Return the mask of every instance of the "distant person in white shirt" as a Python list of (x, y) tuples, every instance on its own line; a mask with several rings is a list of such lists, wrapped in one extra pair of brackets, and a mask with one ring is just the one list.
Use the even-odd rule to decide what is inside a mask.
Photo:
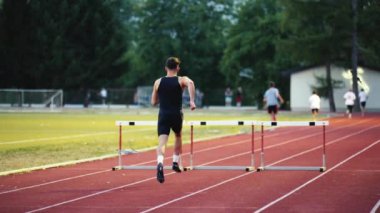
[(107, 96), (107, 90), (103, 87), (100, 92), (100, 95), (102, 100), (102, 104), (105, 105), (106, 104)]
[(320, 106), (320, 97), (318, 96), (316, 91), (315, 90), (311, 93), (313, 94), (309, 97), (310, 108), (312, 113), (313, 119), (315, 122), (316, 120), (316, 118), (319, 112)]
[(269, 86), (271, 87), (265, 92), (263, 101), (267, 106), (267, 110), (270, 115), (271, 115), (271, 119), (272, 121), (276, 121), (276, 115), (278, 111), (279, 103), (283, 103), (284, 101), (280, 94), (278, 89), (276, 87), (275, 89), (275, 84), (274, 82), (270, 82)]
[(351, 118), (352, 116), (352, 112), (354, 104), (355, 98), (356, 100), (356, 96), (352, 91), (352, 89), (348, 89), (350, 90), (346, 92), (343, 97), (345, 100), (345, 105), (347, 106), (347, 110), (346, 113), (348, 116), (348, 118)]
[(368, 96), (364, 90), (365, 89), (361, 89), (361, 90), (358, 95), (359, 95), (360, 104), (361, 112), (362, 116), (364, 116), (366, 104), (367, 98), (368, 100)]

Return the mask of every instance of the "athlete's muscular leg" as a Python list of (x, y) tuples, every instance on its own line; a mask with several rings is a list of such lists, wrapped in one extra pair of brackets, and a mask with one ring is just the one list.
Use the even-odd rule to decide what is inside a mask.
[(181, 131), (180, 133), (176, 133), (175, 136), (174, 154), (176, 155), (180, 155), (182, 152), (182, 142)]
[(165, 152), (165, 150), (168, 139), (169, 136), (164, 134), (163, 134), (161, 135), (160, 135), (158, 139), (159, 139), (159, 143), (157, 149), (157, 153), (158, 157), (160, 155), (164, 156)]

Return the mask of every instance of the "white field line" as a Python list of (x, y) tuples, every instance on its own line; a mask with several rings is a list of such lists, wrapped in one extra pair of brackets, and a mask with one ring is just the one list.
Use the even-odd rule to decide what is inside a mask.
[(34, 167), (19, 169), (15, 170), (3, 171), (5, 172), (0, 172), (0, 176), (4, 176), (12, 174), (28, 172), (36, 170), (43, 170), (51, 168), (58, 167), (66, 166), (75, 164), (88, 162), (92, 161), (101, 160), (117, 156), (117, 154), (113, 154), (109, 155), (105, 155), (100, 157), (89, 158), (80, 160), (70, 161), (63, 162), (59, 163), (45, 165)]
[[(294, 142), (300, 140), (315, 136), (320, 134), (322, 133), (313, 133), (315, 134), (310, 134), (303, 136), (285, 141), (284, 142), (272, 145), (266, 146), (265, 149), (270, 149), (279, 146)], [(221, 145), (209, 148), (203, 149), (204, 150), (194, 152), (194, 154), (208, 151), (219, 148), (222, 148), (248, 142), (252, 141), (249, 139), (247, 139), (233, 144)], [(358, 122), (358, 123), (346, 126), (345, 126), (331, 130), (326, 131), (326, 133), (329, 133), (337, 131), (351, 126), (355, 126), (355, 125), (363, 122)], [(247, 152), (246, 152), (235, 155), (231, 157), (231, 156), (224, 159), (228, 159), (251, 153), (251, 151)], [(264, 137), (267, 138), (268, 138), (280, 135), (282, 134), (273, 134), (269, 136)], [(210, 163), (203, 164), (199, 165), (201, 166), (217, 162), (221, 161), (219, 160), (217, 160)], [(258, 152), (261, 151), (261, 148), (258, 148), (254, 150), (254, 152)], [(261, 138), (256, 138), (255, 141), (260, 139)], [(283, 133), (286, 134), (288, 133)]]
[[(38, 142), (42, 141), (59, 140), (71, 139), (75, 138), (86, 137), (97, 135), (104, 135), (111, 134), (115, 134), (116, 131), (105, 131), (107, 132), (103, 132), (84, 134), (74, 135), (55, 137), (44, 138), (30, 139), (20, 140), (14, 141), (10, 141), (0, 142), (0, 145), (10, 144), (27, 143)], [(123, 133), (127, 132), (133, 132), (148, 131), (153, 129), (153, 127), (149, 128), (147, 128), (135, 130), (123, 130)], [(217, 136), (215, 137), (219, 137), (221, 136)], [(341, 121), (336, 121), (339, 122)]]
[[(19, 172), (23, 172), (40, 169), (45, 169), (55, 167), (69, 165), (71, 164), (82, 163), (78, 161), (73, 161), (71, 162), (66, 162), (59, 164), (46, 165), (46, 166), (11, 171), (0, 173), (0, 175), (6, 175), (15, 173)], [(13, 190), (1, 192), (0, 194), (4, 194), (9, 193), (37, 187), (55, 183), (73, 179), (75, 178), (67, 178), (59, 180), (43, 183), (45, 184), (39, 184), (25, 187)], [(237, 143), (225, 145), (221, 145), (193, 152), (194, 154), (208, 151), (220, 148), (236, 145), (243, 143), (249, 142), (251, 140), (244, 140)], [(319, 134), (309, 135), (286, 141), (282, 143), (269, 146), (265, 147), (268, 149), (282, 145), (313, 136)], [(85, 159), (80, 161), (86, 162), (95, 160), (99, 160), (111, 157), (118, 156), (115, 154), (111, 156), (105, 156), (94, 159)], [(150, 161), (144, 162), (135, 164), (132, 166), (142, 165), (154, 162), (156, 161), (154, 160)], [(343, 127), (328, 131), (327, 133), (336, 131), (340, 129), (348, 127), (347, 125), (346, 127)], [(217, 160), (201, 165), (201, 166), (221, 161), (221, 160)], [(266, 138), (273, 137), (280, 134), (272, 134)], [(238, 156), (230, 156), (222, 160), (233, 158)], [(238, 155), (239, 156), (251, 153), (250, 152), (246, 152)], [(214, 138), (212, 137), (206, 138), (200, 140), (206, 140)], [(78, 178), (84, 177), (88, 175), (81, 175), (77, 177)], [(191, 154), (189, 153), (184, 153), (184, 156)], [(352, 124), (348, 126), (350, 126), (354, 126), (356, 124)], [(256, 149), (255, 152), (259, 151), (259, 149)], [(283, 134), (290, 134), (287, 132)], [(255, 140), (259, 140), (257, 137)], [(93, 174), (98, 174), (96, 173), (90, 173)], [(214, 137), (219, 137), (218, 135)], [(107, 169), (103, 171), (108, 171)], [(168, 159), (169, 157), (165, 158)]]
[(377, 208), (378, 210), (380, 206), (380, 200), (378, 200), (378, 201), (375, 205), (371, 210), (370, 213), (376, 213), (377, 212)]
[(342, 161), (337, 164), (321, 174), (313, 178), (296, 188), (286, 194), (271, 202), (266, 205), (255, 211), (253, 212), (258, 213), (259, 213), (265, 210), (279, 202), (284, 199), (290, 196), (296, 192), (300, 190), (306, 186), (312, 183), (325, 175), (326, 175), (333, 170), (338, 167), (355, 157), (359, 155), (372, 147), (380, 143), (380, 140), (377, 140), (368, 146), (358, 152), (354, 154)]
[[(101, 160), (118, 156), (118, 154), (109, 154), (111, 155), (106, 155), (98, 157), (82, 159), (80, 160), (61, 162), (62, 163), (49, 164), (40, 166), (25, 168), (0, 172), (0, 176), (4, 176), (12, 174), (28, 172), (36, 170), (42, 170), (51, 168), (58, 167), (66, 166), (75, 164), (88, 162), (92, 161)], [(209, 137), (202, 138), (198, 139), (201, 140), (196, 143), (200, 142), (213, 139), (218, 138), (229, 136), (232, 136), (229, 134), (224, 134), (226, 135), (221, 135)], [(157, 147), (147, 147), (149, 148), (144, 148), (136, 151), (140, 152), (149, 151), (156, 148)], [(209, 148), (205, 151), (212, 149), (220, 148), (226, 145), (220, 145), (220, 146)], [(241, 143), (235, 143), (237, 144), (233, 144), (231, 145), (236, 145)], [(146, 163), (150, 163), (153, 161), (148, 161), (150, 162), (146, 162)], [(248, 141), (244, 141), (242, 142), (246, 142)], [(189, 153), (184, 154), (185, 155)]]
[[(38, 184), (24, 187), (12, 190), (0, 192), (0, 195), (3, 194), (29, 189), (56, 183), (74, 179), (88, 176), (93, 175), (100, 173), (106, 172), (112, 170), (106, 169), (108, 170), (104, 170), (92, 173), (85, 174), (67, 178), (57, 180), (43, 183), (44, 184)], [(244, 140), (242, 141), (237, 143), (225, 145), (221, 145), (210, 148), (208, 148), (194, 152), (195, 153), (199, 153), (207, 151), (214, 149), (222, 148), (230, 146), (236, 145), (250, 141), (251, 140)], [(43, 167), (40, 167), (28, 168), (32, 170), (40, 169), (44, 169), (54, 167), (63, 166), (63, 164), (68, 165), (76, 163), (82, 163), (78, 161), (71, 161), (73, 162), (68, 162), (62, 163), (59, 165), (55, 164), (47, 165)], [(15, 170), (7, 172), (0, 173), (0, 176), (3, 175), (11, 174), (19, 172), (25, 172), (30, 170), (25, 169), (21, 169), (19, 170)], [(152, 161), (147, 161), (131, 165), (135, 166), (147, 164), (152, 163), (157, 161), (155, 160), (150, 160)], [(115, 154), (111, 156), (104, 156), (104, 158), (113, 157), (117, 156), (117, 154)], [(201, 140), (208, 140), (214, 138), (212, 137), (203, 139)], [(191, 153), (184, 153), (183, 156), (189, 155)], [(90, 159), (84, 159), (84, 162), (90, 161)], [(164, 159), (171, 159), (171, 157), (167, 157)], [(273, 137), (279, 134), (273, 134), (272, 137)], [(100, 158), (96, 158), (96, 160), (101, 160)], [(269, 135), (268, 138), (270, 137)]]
[[(60, 164), (55, 164), (48, 165), (41, 167), (28, 168), (24, 169), (16, 170), (0, 173), (0, 176), (5, 175), (23, 172), (40, 169), (44, 169), (61, 166), (69, 165), (78, 163), (82, 163), (78, 161), (73, 161), (69, 162), (65, 162)], [(0, 192), (0, 195), (3, 194), (14, 192), (37, 187), (51, 184), (55, 183), (84, 177), (89, 176), (85, 174), (69, 178), (62, 179), (44, 183), (20, 188), (13, 190), (8, 191)], [(251, 141), (250, 139), (246, 139), (239, 142), (236, 142), (232, 144), (220, 145), (209, 148), (206, 148), (202, 150), (195, 151), (194, 154), (208, 151), (221, 148), (225, 148), (225, 147), (237, 145)], [(314, 136), (320, 133), (315, 133), (317, 134), (308, 135), (286, 141), (278, 144), (267, 146), (266, 149), (270, 149), (279, 146), (299, 140)], [(218, 162), (224, 160), (232, 158), (251, 153), (252, 152), (246, 152), (234, 156), (230, 156), (221, 160), (212, 161), (205, 164), (201, 164), (201, 166)], [(118, 156), (115, 154), (111, 156), (105, 156), (94, 159), (84, 159), (83, 162), (86, 162), (95, 160), (99, 160), (103, 159)], [(147, 164), (155, 162), (155, 159), (150, 161), (143, 162), (141, 163), (131, 165), (135, 166)], [(337, 128), (333, 130), (327, 131), (326, 133), (337, 131), (344, 128), (354, 125), (349, 125), (349, 126)], [(212, 137), (204, 138), (199, 140), (211, 140), (210, 139), (222, 137), (223, 136), (214, 136)], [(266, 138), (274, 137), (281, 134), (272, 134)], [(95, 173), (90, 173), (90, 175), (94, 175), (99, 173), (95, 171)], [(189, 155), (191, 153), (184, 153), (183, 156)], [(260, 151), (260, 148), (254, 150), (255, 152)], [(104, 170), (100, 172), (105, 172), (110, 170)], [(255, 138), (255, 141), (259, 139), (260, 138)], [(168, 159), (171, 157), (167, 157), (164, 159)], [(286, 134), (285, 132), (282, 134)], [(196, 143), (201, 142), (199, 141)]]
[[(106, 190), (100, 191), (96, 193), (91, 194), (62, 202), (47, 206), (37, 209), (29, 211), (27, 212), (36, 212), (41, 211), (55, 207), (70, 203), (91, 197), (106, 193), (133, 185), (151, 180), (155, 179), (155, 177), (151, 177), (153, 178), (148, 178), (140, 181), (117, 187)], [(192, 193), (182, 197), (176, 199), (159, 205), (151, 208), (144, 211), (142, 212), (149, 212), (175, 202), (189, 197), (200, 193), (216, 187), (232, 181), (248, 175), (251, 173), (244, 173), (244, 174), (231, 178), (214, 185), (205, 188)], [(343, 139), (347, 138), (347, 136), (344, 137), (336, 139), (333, 141), (326, 144), (326, 146), (337, 142), (342, 140)], [(370, 129), (375, 128), (376, 127), (372, 127), (366, 129), (359, 132), (354, 133), (349, 136), (351, 136), (359, 134)], [(274, 165), (282, 161), (283, 160), (281, 160), (270, 164), (269, 165), (269, 166)], [(311, 151), (304, 151), (303, 153), (311, 152), (312, 151), (316, 149), (312, 147)], [(176, 172), (172, 172), (166, 175), (171, 175), (175, 173)], [(287, 158), (291, 160), (292, 156)], [(295, 157), (300, 155), (296, 154)], [(242, 154), (238, 154), (236, 156), (240, 155)], [(232, 157), (227, 157), (230, 158)]]
[(105, 170), (89, 173), (81, 175), (73, 176), (68, 178), (60, 179), (53, 181), (48, 182), (40, 184), (33, 185), (24, 187), (11, 190), (7, 191), (0, 192), (0, 195), (19, 191), (29, 189), (43, 186), (55, 183), (57, 183), (74, 179), (80, 178), (97, 174), (102, 173), (109, 171), (111, 171), (108, 169), (106, 170)]
[[(0, 176), (24, 172), (27, 172), (35, 170), (46, 169), (55, 167), (64, 166), (92, 161), (98, 160), (102, 160), (104, 159), (118, 156), (118, 154), (109, 155), (93, 158), (86, 159), (75, 161), (71, 161), (55, 164), (46, 165), (37, 167), (15, 170), (3, 172), (0, 172)], [(252, 141), (250, 139), (246, 139), (241, 141), (230, 144), (225, 145), (225, 144), (208, 148), (201, 150), (195, 151), (194, 154), (199, 153), (205, 152), (216, 149), (223, 148), (248, 142)], [(303, 136), (298, 138), (289, 140), (278, 144), (267, 146), (266, 149), (268, 149), (279, 146), (299, 140), (314, 136), (321, 133), (313, 133), (315, 134)], [(214, 136), (212, 137), (201, 138), (197, 143), (200, 142), (216, 138), (224, 137), (222, 136)], [(357, 124), (352, 124), (347, 126), (338, 128), (331, 130), (326, 131), (326, 133), (334, 132), (347, 127), (356, 125)], [(135, 166), (148, 164), (156, 161), (155, 160), (148, 161), (132, 165), (130, 166)], [(271, 134), (265, 138), (274, 137), (280, 134)], [(143, 149), (145, 151), (147, 151), (156, 148), (152, 147)], [(239, 156), (251, 153), (252, 152), (247, 152), (237, 155)], [(294, 131), (288, 131), (290, 132), (279, 133), (282, 134), (288, 134)], [(190, 155), (190, 153), (184, 153), (183, 156)], [(259, 149), (254, 149), (255, 152), (259, 151)], [(220, 159), (214, 162), (210, 162), (213, 163), (220, 161)], [(260, 139), (259, 138), (255, 138), (255, 141)], [(30, 186), (26, 188), (35, 188)], [(228, 159), (232, 157), (231, 156), (226, 158)], [(48, 182), (43, 185), (47, 185), (49, 182)], [(224, 136), (230, 136), (229, 134)], [(208, 164), (202, 164), (203, 166)], [(20, 188), (18, 191), (24, 188)], [(171, 158), (167, 157), (166, 159)], [(55, 183), (55, 181), (52, 182)], [(142, 150), (137, 150), (140, 151)], [(2, 192), (5, 193), (7, 192)]]
[[(72, 161), (68, 161), (59, 163), (45, 165), (34, 167), (24, 168), (15, 170), (11, 170), (2, 172), (0, 172), (0, 176), (4, 176), (12, 174), (28, 172), (36, 170), (42, 170), (57, 167), (59, 167), (71, 165), (93, 161), (102, 160), (118, 156), (117, 152), (116, 154), (113, 154), (96, 157)], [(228, 136), (232, 136), (229, 134), (224, 135), (213, 136), (211, 137), (200, 138), (198, 142), (201, 142), (207, 140), (211, 140), (217, 138), (225, 137)], [(148, 147), (150, 148), (146, 148), (138, 150), (136, 151), (141, 152), (147, 151), (157, 148), (155, 147)], [(146, 162), (146, 163), (150, 163), (154, 161), (148, 161), (150, 162)]]
[[(219, 183), (205, 188), (189, 194), (185, 196), (177, 198), (167, 202), (148, 209), (144, 211), (140, 212), (143, 213), (150, 212), (157, 209), (170, 204), (198, 194), (213, 188), (215, 188), (219, 186), (232, 181), (248, 175), (251, 173), (247, 173), (235, 177), (230, 179), (228, 179)], [(275, 165), (286, 160), (288, 160), (298, 156), (315, 150), (323, 146), (318, 146), (302, 152), (283, 159), (275, 162), (268, 165), (269, 166)], [(371, 129), (376, 127), (370, 127), (365, 130), (355, 133), (352, 134), (335, 140), (328, 143), (325, 145), (327, 146), (352, 136), (359, 134), (363, 132)], [(380, 141), (380, 140), (375, 142), (376, 143)], [(332, 167), (335, 168), (337, 167)]]
[[(14, 141), (12, 141), (0, 142), (0, 145), (10, 144), (29, 143), (44, 141), (59, 140), (63, 140), (77, 138), (93, 136), (98, 135), (117, 134), (117, 133), (116, 129), (115, 131), (110, 131), (93, 133), (83, 134), (73, 135), (65, 136), (53, 137), (45, 138), (29, 139)], [(144, 128), (146, 129), (131, 130), (125, 132), (136, 132), (152, 130), (152, 128)]]

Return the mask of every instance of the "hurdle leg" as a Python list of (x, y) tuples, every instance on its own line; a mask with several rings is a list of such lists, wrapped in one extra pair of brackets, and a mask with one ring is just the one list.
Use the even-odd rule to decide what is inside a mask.
[(262, 123), (261, 128), (261, 147), (260, 160), (260, 164), (261, 164), (259, 168), (258, 167), (257, 171), (261, 171), (264, 170), (264, 126)]
[(322, 163), (322, 167), (320, 168), (320, 172), (324, 172), (326, 169), (326, 144), (325, 129), (325, 125), (323, 125), (323, 150)]
[(118, 163), (119, 165), (115, 167), (112, 168), (113, 172), (114, 171), (117, 169), (121, 169), (122, 167), (122, 127), (123, 126), (119, 125), (119, 140), (118, 155)]
[(246, 168), (246, 171), (253, 171), (255, 168), (255, 163), (254, 148), (255, 150), (254, 143), (254, 125), (252, 125), (251, 128), (251, 166)]
[(190, 166), (186, 167), (184, 167), (184, 171), (192, 170), (193, 168), (193, 142), (194, 144), (193, 139), (193, 125), (191, 125), (190, 128), (190, 157), (189, 155), (190, 159)]

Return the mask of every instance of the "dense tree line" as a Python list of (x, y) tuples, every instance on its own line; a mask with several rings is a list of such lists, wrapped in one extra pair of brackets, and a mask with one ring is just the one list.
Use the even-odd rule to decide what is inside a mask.
[(126, 70), (126, 60), (122, 57), (127, 50), (128, 39), (121, 23), (115, 14), (121, 6), (119, 2), (115, 1), (91, 0), (52, 0), (46, 1), (14, 0), (4, 0), (0, 17), (1, 23), (1, 49), (0, 77), (2, 87), (31, 88), (68, 88), (95, 87), (112, 83)]
[[(373, 67), (380, 67), (380, 2), (375, 0), (285, 0), (281, 1), (271, 0), (170, 0), (53, 0), (45, 1), (23, 0), (1, 0), (0, 5), (0, 87), (25, 88), (64, 88), (135, 87), (139, 85), (151, 85), (155, 79), (165, 74), (163, 70), (163, 64), (166, 58), (173, 55), (180, 57), (183, 62), (181, 69), (183, 75), (189, 75), (203, 91), (230, 86), (234, 88), (242, 84), (251, 103), (261, 99), (262, 93), (270, 80), (278, 82), (287, 97), (289, 81), (282, 75), (282, 71), (292, 68), (315, 65), (325, 65), (327, 74), (327, 96), (330, 100), (331, 111), (335, 110), (329, 71), (332, 63), (352, 69), (354, 77), (358, 65)], [(354, 81), (354, 88), (357, 93), (357, 86)]]

